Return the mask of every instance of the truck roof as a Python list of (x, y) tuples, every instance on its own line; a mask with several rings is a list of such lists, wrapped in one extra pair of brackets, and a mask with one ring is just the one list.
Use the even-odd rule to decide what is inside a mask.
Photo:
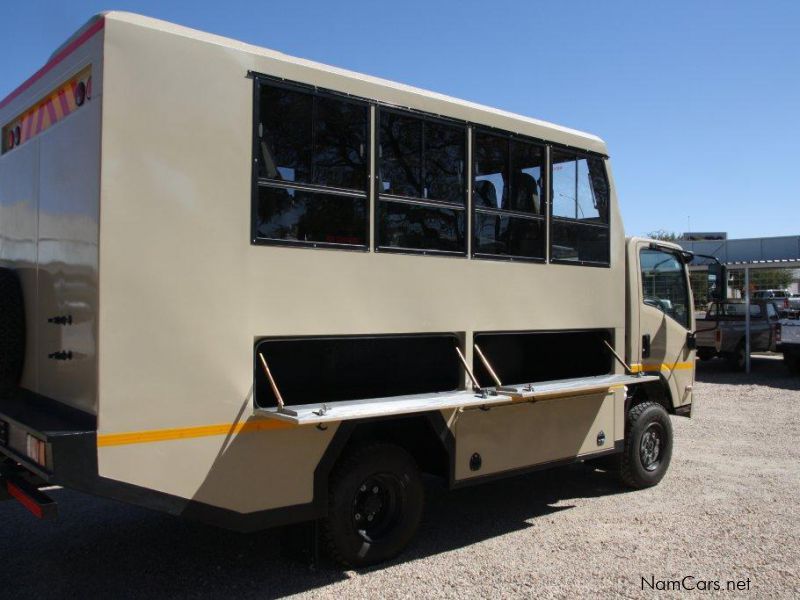
[[(280, 52), (148, 17), (123, 11), (107, 11), (96, 15), (54, 51), (49, 60), (56, 57), (86, 30), (99, 20), (103, 19), (124, 22), (147, 28), (262, 56), (276, 60), (360, 81), (383, 86), (409, 94), (445, 102), (466, 109), (477, 116), (494, 117), (510, 118), (537, 129), (538, 137), (549, 139), (548, 132), (557, 134), (558, 140), (572, 146), (607, 155), (607, 148), (605, 142), (595, 135), (530, 117), (502, 110), (435, 92), (305, 59), (287, 55)], [(10, 99), (18, 93), (18, 88), (0, 103), (0, 107), (6, 105)], [(533, 133), (522, 131), (529, 135)]]

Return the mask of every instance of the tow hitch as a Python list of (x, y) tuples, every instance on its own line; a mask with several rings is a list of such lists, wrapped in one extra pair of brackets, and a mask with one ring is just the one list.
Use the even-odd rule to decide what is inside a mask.
[(27, 480), (20, 469), (14, 469), (4, 465), (0, 469), (0, 500), (15, 499), (37, 518), (42, 519), (52, 519), (58, 517), (58, 507), (55, 501)]

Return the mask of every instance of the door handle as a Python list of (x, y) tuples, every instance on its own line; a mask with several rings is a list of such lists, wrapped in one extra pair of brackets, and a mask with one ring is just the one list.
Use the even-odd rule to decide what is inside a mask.
[(642, 336), (642, 358), (649, 358), (651, 353), (651, 338), (650, 334), (646, 334)]

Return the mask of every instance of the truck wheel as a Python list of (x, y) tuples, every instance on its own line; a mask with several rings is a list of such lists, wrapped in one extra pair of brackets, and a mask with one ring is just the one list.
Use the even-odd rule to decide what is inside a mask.
[(697, 357), (702, 361), (709, 361), (715, 357), (715, 351), (708, 349), (702, 348), (697, 350)]
[(792, 374), (800, 375), (800, 353), (792, 352), (784, 352), (783, 357), (784, 363), (788, 369)]
[(0, 386), (9, 385), (15, 386), (20, 382), (24, 362), (26, 338), (24, 304), (21, 286), (17, 274), (9, 269), (0, 268)]
[(725, 357), (729, 368), (735, 371), (743, 371), (746, 366), (746, 350), (744, 344), (740, 343), (732, 353)]
[(415, 534), (421, 519), (424, 500), (424, 491), (415, 461), (406, 451), (398, 446), (382, 443), (376, 443), (358, 447), (343, 458), (336, 466), (331, 476), (327, 517), (322, 521), (322, 533), (328, 552), (333, 560), (350, 567), (362, 567), (378, 563), (395, 557), (407, 546)]
[(671, 459), (673, 442), (671, 421), (667, 412), (660, 404), (653, 402), (643, 402), (632, 407), (627, 414), (625, 447), (620, 460), (620, 476), (624, 484), (635, 489), (640, 489), (656, 485), (663, 477), (667, 470)]

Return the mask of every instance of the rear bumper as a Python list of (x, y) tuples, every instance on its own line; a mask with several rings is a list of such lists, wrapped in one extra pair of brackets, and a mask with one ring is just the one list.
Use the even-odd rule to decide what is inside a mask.
[(23, 468), (10, 462), (0, 464), (0, 500), (16, 500), (35, 516), (41, 519), (52, 519), (57, 517), (58, 511), (56, 502), (40, 490), (40, 481)]
[(13, 474), (9, 474), (9, 464), (16, 470), (22, 469), (43, 484), (58, 485), (70, 485), (92, 476), (96, 469), (86, 458), (96, 454), (96, 420), (94, 416), (72, 408), (61, 403), (20, 388), (2, 388), (0, 392), (0, 464), (3, 468), (2, 475), (7, 481)]

